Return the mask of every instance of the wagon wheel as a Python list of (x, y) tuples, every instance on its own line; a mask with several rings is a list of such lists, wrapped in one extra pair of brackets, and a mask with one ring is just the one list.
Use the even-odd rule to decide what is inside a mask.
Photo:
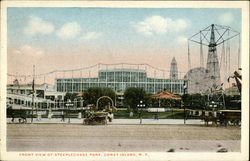
[(238, 125), (241, 126), (241, 120), (239, 119)]
[(227, 119), (224, 120), (224, 125), (227, 126), (229, 125), (229, 120)]
[(218, 117), (212, 117), (212, 124), (215, 126), (217, 126), (218, 121), (217, 118)]
[(240, 126), (241, 121), (239, 120), (241, 119), (236, 119), (235, 122), (235, 126)]
[(88, 119), (84, 119), (84, 124), (86, 125), (90, 124), (88, 122)]

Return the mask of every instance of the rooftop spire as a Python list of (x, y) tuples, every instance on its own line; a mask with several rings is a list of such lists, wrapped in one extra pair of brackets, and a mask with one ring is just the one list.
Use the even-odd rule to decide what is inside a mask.
[(175, 57), (173, 57), (171, 62), (170, 73), (170, 79), (178, 79), (178, 72), (177, 63)]

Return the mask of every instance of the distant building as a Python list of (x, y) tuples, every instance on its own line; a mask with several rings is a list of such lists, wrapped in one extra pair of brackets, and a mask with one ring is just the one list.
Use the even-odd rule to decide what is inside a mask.
[(206, 69), (202, 67), (200, 67), (196, 68), (190, 69), (184, 77), (185, 80), (187, 80), (187, 85), (188, 83), (187, 89), (187, 93), (201, 93), (206, 92), (203, 90), (207, 90), (206, 85), (205, 74), (206, 76)]
[(175, 58), (174, 56), (171, 62), (170, 73), (170, 79), (178, 79), (178, 72), (177, 63), (175, 59)]
[(91, 87), (104, 87), (109, 88), (113, 90), (117, 93), (123, 93), (126, 89), (130, 87), (143, 88), (146, 92), (154, 94), (166, 90), (176, 94), (183, 94), (183, 87), (184, 79), (177, 79), (177, 76), (173, 77), (176, 79), (168, 79), (152, 77), (148, 77), (146, 70), (132, 69), (120, 68), (122, 69), (112, 69), (98, 70), (98, 78), (60, 78), (56, 79), (56, 88), (58, 92), (65, 92), (78, 93), (82, 91), (86, 90)]
[(237, 87), (235, 86), (231, 86), (233, 87), (226, 88), (224, 94), (233, 96), (238, 95), (240, 95), (240, 93)]

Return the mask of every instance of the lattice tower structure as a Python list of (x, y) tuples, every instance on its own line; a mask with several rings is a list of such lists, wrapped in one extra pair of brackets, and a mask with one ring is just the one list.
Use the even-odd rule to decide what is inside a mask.
[(219, 63), (218, 58), (216, 47), (217, 45), (215, 41), (214, 26), (214, 24), (212, 24), (211, 29), (210, 43), (209, 44), (207, 61), (207, 65), (206, 69), (207, 69), (205, 78), (207, 86), (211, 87), (215, 87), (221, 84), (220, 73)]

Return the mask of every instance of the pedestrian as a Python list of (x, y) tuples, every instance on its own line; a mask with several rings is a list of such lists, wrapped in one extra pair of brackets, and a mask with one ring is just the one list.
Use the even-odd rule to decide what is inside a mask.
[(112, 122), (114, 116), (112, 112), (108, 112), (108, 118), (109, 122)]
[(61, 120), (62, 121), (64, 122), (65, 121), (64, 116), (64, 111), (62, 111), (61, 116), (62, 117)]
[(131, 111), (130, 110), (129, 117), (133, 117), (133, 112)]
[(139, 116), (140, 120), (140, 124), (142, 124), (142, 111), (140, 111)]
[(15, 118), (13, 114), (12, 117), (11, 122), (14, 122)]
[(11, 122), (14, 122), (15, 118), (15, 114), (13, 109), (11, 113), (12, 120), (11, 118)]
[(38, 112), (37, 115), (37, 121), (41, 121), (42, 114), (40, 113), (42, 112)]
[(78, 114), (78, 119), (81, 119), (82, 117), (82, 113), (80, 111)]
[(26, 116), (22, 116), (22, 121), (23, 119), (22, 123), (27, 123), (27, 121)]
[(21, 112), (21, 116), (19, 120), (19, 123), (27, 123), (26, 114), (24, 111), (22, 114)]

